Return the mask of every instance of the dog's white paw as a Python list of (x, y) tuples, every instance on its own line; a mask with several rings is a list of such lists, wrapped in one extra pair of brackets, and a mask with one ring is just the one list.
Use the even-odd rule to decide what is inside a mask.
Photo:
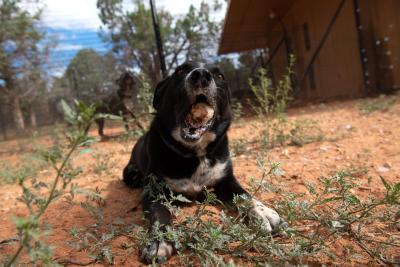
[(282, 221), (278, 213), (274, 210), (266, 206), (259, 201), (253, 198), (252, 203), (253, 201), (253, 206), (251, 210), (250, 211), (250, 216), (256, 217), (262, 221), (262, 226), (264, 230), (268, 233), (277, 231), (281, 225)]
[(174, 250), (172, 245), (169, 243), (165, 241), (153, 241), (151, 244), (143, 248), (141, 254), (141, 259), (148, 263), (152, 263), (154, 259), (156, 263), (162, 263), (168, 260), (172, 255)]

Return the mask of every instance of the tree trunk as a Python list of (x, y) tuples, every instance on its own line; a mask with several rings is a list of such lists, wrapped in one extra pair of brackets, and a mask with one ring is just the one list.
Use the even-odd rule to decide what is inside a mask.
[(30, 105), (30, 125), (32, 128), (36, 128), (37, 126), (37, 118), (33, 105)]
[(0, 126), (3, 137), (3, 140), (7, 140), (7, 135), (5, 122), (4, 115), (1, 110), (0, 108)]
[(11, 111), (14, 123), (17, 130), (23, 130), (25, 129), (25, 125), (23, 116), (20, 104), (20, 101), (18, 97), (14, 97), (10, 99), (10, 111)]

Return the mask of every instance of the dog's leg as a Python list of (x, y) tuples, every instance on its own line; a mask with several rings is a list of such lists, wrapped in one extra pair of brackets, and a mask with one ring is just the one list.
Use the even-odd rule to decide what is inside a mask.
[(282, 221), (280, 217), (276, 211), (266, 206), (256, 199), (250, 196), (250, 194), (245, 190), (241, 186), (233, 175), (228, 175), (217, 184), (214, 188), (216, 194), (219, 199), (225, 203), (232, 204), (233, 199), (235, 195), (245, 195), (250, 198), (252, 203), (252, 207), (249, 212), (249, 215), (258, 218), (262, 220), (262, 227), (267, 233), (276, 231), (281, 227)]
[(103, 132), (105, 121), (103, 118), (99, 118), (101, 119), (96, 119), (95, 121), (98, 126), (98, 133), (101, 137), (104, 136), (104, 132)]
[[(151, 227), (154, 227), (156, 223), (160, 225), (160, 231), (166, 231), (166, 227), (171, 224), (171, 215), (168, 209), (162, 204), (156, 201), (151, 197), (149, 195), (145, 195), (142, 200), (143, 210), (151, 225)], [(141, 252), (141, 259), (146, 262), (151, 263), (154, 261), (158, 263), (162, 263), (169, 259), (172, 255), (174, 251), (173, 245), (166, 241), (162, 240), (153, 240), (150, 244), (143, 248)]]
[(127, 116), (126, 114), (123, 114), (122, 117), (124, 124), (125, 129), (128, 133), (129, 131), (129, 126)]
[(135, 163), (131, 160), (125, 168), (124, 167), (123, 174), (123, 180), (126, 185), (133, 188), (138, 188), (143, 186), (143, 178)]
[[(130, 187), (137, 188), (144, 186), (144, 177), (142, 171), (147, 169), (145, 147), (145, 136), (144, 136), (138, 140), (136, 144), (132, 150), (130, 159), (127, 165), (123, 171), (123, 180), (126, 185)], [(143, 168), (139, 168), (140, 165)]]

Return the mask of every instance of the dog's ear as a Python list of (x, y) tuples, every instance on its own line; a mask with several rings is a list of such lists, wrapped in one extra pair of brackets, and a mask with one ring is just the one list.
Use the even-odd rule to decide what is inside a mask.
[(153, 100), (153, 106), (155, 110), (157, 110), (161, 107), (162, 99), (167, 87), (170, 76), (167, 76), (167, 77), (157, 84), (156, 88), (155, 89)]

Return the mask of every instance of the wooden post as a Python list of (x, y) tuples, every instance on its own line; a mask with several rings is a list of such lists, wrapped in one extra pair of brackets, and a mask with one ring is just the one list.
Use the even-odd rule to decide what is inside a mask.
[(149, 0), (151, 9), (152, 18), (155, 35), (160, 63), (161, 72), (164, 79), (167, 75), (166, 65), (165, 62), (165, 58), (163, 50), (162, 40), (158, 22), (155, 3), (153, 1), (155, 0)]
[(361, 20), (361, 12), (359, 2), (358, 0), (353, 0), (353, 5), (355, 20), (356, 25), (357, 37), (359, 51), (360, 59), (362, 70), (362, 74), (364, 85), (364, 90), (367, 95), (370, 91), (370, 81), (368, 75), (369, 77), (368, 61), (366, 55), (366, 47), (364, 42), (363, 29), (362, 23)]

